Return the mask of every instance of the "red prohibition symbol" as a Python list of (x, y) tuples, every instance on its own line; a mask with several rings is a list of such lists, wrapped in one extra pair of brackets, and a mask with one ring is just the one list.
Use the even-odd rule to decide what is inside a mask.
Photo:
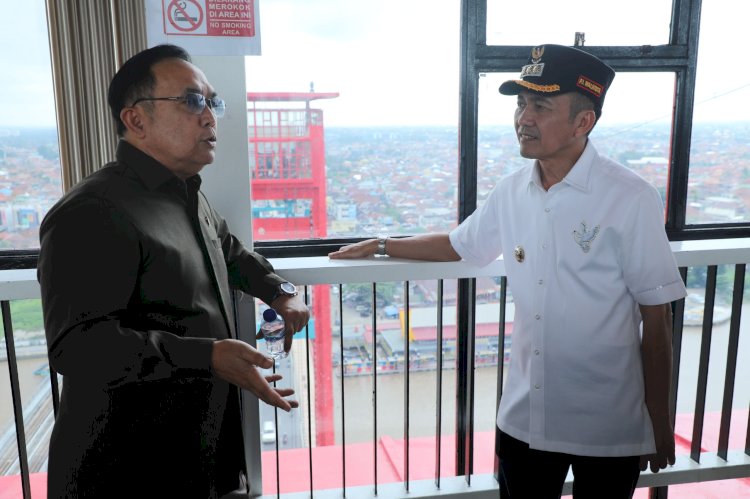
[[(187, 32), (195, 31), (202, 25), (204, 17), (203, 10), (200, 5), (196, 0), (172, 0), (167, 8), (169, 23), (176, 29), (180, 31)], [(188, 7), (192, 12), (193, 8), (197, 11), (197, 16), (192, 16), (188, 11)]]

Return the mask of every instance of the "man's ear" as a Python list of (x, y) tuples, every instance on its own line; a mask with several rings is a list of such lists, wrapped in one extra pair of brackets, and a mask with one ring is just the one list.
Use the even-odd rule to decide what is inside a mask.
[(120, 114), (120, 118), (127, 130), (135, 137), (142, 138), (145, 134), (146, 117), (145, 112), (142, 108), (134, 107), (126, 107), (121, 110)]
[(596, 115), (594, 110), (585, 110), (580, 112), (579, 112), (576, 118), (577, 124), (575, 132), (576, 136), (580, 136), (588, 134), (592, 129), (596, 123), (597, 120)]

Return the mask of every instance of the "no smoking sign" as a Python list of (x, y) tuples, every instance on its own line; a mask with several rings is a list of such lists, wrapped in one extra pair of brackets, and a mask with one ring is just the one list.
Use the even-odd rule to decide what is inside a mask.
[(164, 27), (164, 34), (171, 35), (209, 36), (226, 37), (255, 37), (255, 27), (254, 0), (162, 0)]

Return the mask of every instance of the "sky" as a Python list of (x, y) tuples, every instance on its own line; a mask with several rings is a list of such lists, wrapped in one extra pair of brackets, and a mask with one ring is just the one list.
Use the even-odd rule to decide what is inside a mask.
[(44, 0), (0, 0), (0, 67), (3, 73), (0, 85), (0, 126), (47, 126), (55, 124), (54, 113), (54, 102), (50, 61), (49, 43), (47, 33), (46, 13)]
[(341, 0), (317, 0), (313, 3), (290, 0), (261, 1), (262, 56), (251, 56), (246, 59), (247, 85), (252, 90), (308, 91), (312, 81), (317, 92), (340, 92), (340, 98), (320, 103), (327, 125), (394, 125), (455, 124), (458, 104), (458, 78), (459, 2), (455, 0), (380, 0), (376, 2)]
[[(319, 102), (328, 125), (456, 124), (458, 112), (458, 0), (381, 0), (377, 2), (353, 2), (349, 0), (317, 0), (300, 9), (300, 0), (265, 0), (261, 2), (262, 56), (247, 58), (247, 85), (253, 90), (305, 91), (312, 80), (316, 90), (341, 92), (337, 100)], [(672, 0), (631, 0), (607, 9), (569, 9), (581, 1), (535, 0), (532, 13), (527, 3), (504, 0), (488, 0), (488, 43), (530, 45), (542, 42), (572, 44), (576, 30), (585, 32), (588, 45), (622, 45), (667, 44)], [(703, 3), (702, 43), (696, 100), (696, 120), (745, 120), (750, 114), (750, 69), (736, 61), (737, 33), (744, 30), (750, 3), (733, 0), (713, 0)], [(668, 122), (671, 117), (674, 74), (618, 73), (607, 99), (602, 123), (624, 123)], [(480, 79), (480, 125), (510, 125), (516, 99), (497, 95), (499, 83), (517, 74), (487, 75)]]
[[(309, 91), (312, 82), (317, 92), (339, 92), (339, 98), (315, 103), (324, 110), (326, 126), (456, 125), (458, 113), (459, 0), (314, 0), (259, 0), (262, 55), (246, 57), (247, 86), (250, 91)], [(624, 9), (576, 9), (571, 22), (560, 22), (572, 11), (557, 0), (536, 0), (533, 14), (523, 2), (488, 0), (488, 42), (531, 45), (540, 42), (571, 44), (575, 31), (585, 31), (587, 45), (666, 43), (671, 0), (628, 0)], [(0, 0), (3, 15), (0, 19), (0, 64), (5, 76), (0, 91), (0, 126), (54, 126), (54, 103), (44, 0)], [(743, 120), (750, 116), (750, 72), (739, 36), (750, 13), (750, 3), (733, 0), (704, 1), (695, 121)], [(603, 122), (641, 123), (670, 120), (674, 79), (671, 74), (639, 74), (619, 73), (605, 103)], [(497, 94), (498, 84), (518, 73), (486, 76), (480, 77), (480, 125), (510, 125), (515, 99)]]

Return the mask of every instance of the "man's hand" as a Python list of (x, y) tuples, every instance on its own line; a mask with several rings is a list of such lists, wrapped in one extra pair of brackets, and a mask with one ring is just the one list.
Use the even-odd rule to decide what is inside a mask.
[(216, 376), (250, 392), (266, 403), (289, 412), (293, 408), (298, 407), (298, 402), (294, 400), (287, 400), (283, 397), (294, 395), (294, 390), (289, 388), (275, 388), (270, 384), (283, 378), (278, 374), (263, 376), (257, 368), (269, 368), (273, 366), (273, 360), (249, 345), (241, 341), (232, 339), (226, 339), (214, 342), (211, 360), (212, 369)]
[[(305, 305), (303, 295), (299, 294), (293, 297), (281, 295), (269, 305), (283, 317), (285, 325), (284, 352), (289, 352), (293, 339), (293, 335), (297, 332), (302, 330), (307, 324), (310, 318), (310, 311), (306, 304)], [(258, 339), (263, 336), (259, 334), (255, 337)]]
[(348, 259), (365, 258), (377, 254), (377, 239), (370, 239), (364, 241), (344, 246), (338, 250), (328, 254), (329, 258), (334, 259)]
[[(388, 238), (386, 244), (386, 252), (389, 257), (426, 261), (457, 261), (461, 258), (452, 246), (448, 233), (435, 233), (406, 237)], [(328, 254), (330, 259), (352, 259), (369, 257), (376, 254), (378, 250), (378, 239), (369, 239), (360, 242), (344, 246), (338, 250)]]
[(675, 445), (674, 432), (669, 421), (668, 416), (664, 416), (661, 421), (653, 421), (654, 432), (656, 448), (656, 454), (641, 456), (640, 461), (640, 467), (641, 471), (645, 471), (650, 464), (650, 468), (653, 473), (657, 473), (659, 470), (675, 463)]

